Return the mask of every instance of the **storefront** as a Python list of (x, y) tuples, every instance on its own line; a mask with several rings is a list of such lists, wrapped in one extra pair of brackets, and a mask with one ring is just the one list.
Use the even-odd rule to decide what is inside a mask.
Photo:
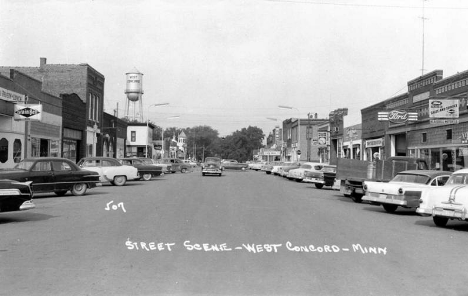
[(385, 158), (384, 151), (384, 138), (379, 138), (377, 139), (366, 140), (365, 143), (365, 149), (364, 160), (374, 161), (376, 158), (383, 159)]

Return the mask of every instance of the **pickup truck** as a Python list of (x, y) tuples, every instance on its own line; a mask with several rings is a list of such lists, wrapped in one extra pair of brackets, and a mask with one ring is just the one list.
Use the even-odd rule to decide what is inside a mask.
[(363, 190), (364, 181), (368, 181), (389, 182), (398, 172), (409, 170), (428, 170), (428, 166), (426, 160), (422, 158), (418, 158), (402, 156), (395, 156), (385, 160), (369, 161), (358, 160), (352, 159), (338, 158), (337, 162), (336, 179), (340, 180), (340, 191), (344, 196), (349, 197), (356, 203), (360, 203), (364, 194), (364, 188)]
[(221, 164), (223, 169), (241, 170), (245, 170), (248, 169), (249, 165), (245, 163), (240, 163), (236, 160), (230, 159), (224, 159)]

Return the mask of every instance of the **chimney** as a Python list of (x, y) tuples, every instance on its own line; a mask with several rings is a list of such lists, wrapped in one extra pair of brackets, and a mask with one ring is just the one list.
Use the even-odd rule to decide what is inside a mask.
[(47, 59), (43, 57), (41, 57), (40, 60), (40, 67), (42, 68), (46, 65), (47, 61)]

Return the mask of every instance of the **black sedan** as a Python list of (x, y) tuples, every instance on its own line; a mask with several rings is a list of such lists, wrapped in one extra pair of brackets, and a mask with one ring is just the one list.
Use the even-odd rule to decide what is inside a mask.
[(69, 160), (64, 158), (46, 157), (39, 157), (37, 158), (28, 158), (23, 160), (12, 169), (0, 170), (0, 179), (4, 179), (15, 180), (21, 182), (25, 182), (32, 181), (31, 187), (34, 193), (53, 192), (59, 196), (63, 196), (69, 191), (76, 196), (80, 196), (85, 194), (88, 188), (92, 188), (101, 185), (98, 173), (81, 169), (76, 164)]
[(0, 180), (0, 212), (20, 211), (25, 210), (33, 209), (35, 206), (32, 201), (32, 191), (30, 187), (30, 182), (20, 182), (12, 180)]
[(152, 180), (150, 179), (154, 176), (158, 176), (163, 175), (163, 170), (161, 166), (154, 165), (150, 164), (146, 164), (143, 160), (136, 158), (123, 158), (118, 160), (124, 165), (128, 165), (133, 166), (138, 169), (138, 173), (142, 180), (147, 181)]

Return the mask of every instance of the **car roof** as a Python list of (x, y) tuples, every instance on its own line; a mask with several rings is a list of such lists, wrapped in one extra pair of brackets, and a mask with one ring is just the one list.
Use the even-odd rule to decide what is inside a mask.
[(468, 172), (468, 168), (463, 168), (465, 169), (461, 169), (454, 172), (453, 174), (467, 174)]
[(423, 175), (433, 178), (431, 177), (435, 177), (443, 175), (450, 175), (453, 173), (449, 171), (448, 171), (428, 170), (408, 170), (406, 171), (402, 171), (396, 174), (406, 174), (419, 175)]
[(22, 160), (24, 161), (28, 161), (45, 160), (66, 160), (71, 161), (70, 159), (57, 157), (29, 157)]
[(80, 160), (114, 160), (118, 161), (118, 159), (109, 157), (85, 157)]

